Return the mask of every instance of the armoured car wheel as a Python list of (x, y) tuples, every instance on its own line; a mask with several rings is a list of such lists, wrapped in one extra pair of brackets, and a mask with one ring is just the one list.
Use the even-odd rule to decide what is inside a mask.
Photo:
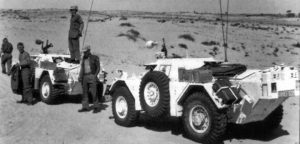
[(169, 91), (169, 79), (165, 74), (165, 73), (158, 71), (150, 71), (143, 77), (141, 83), (139, 92), (141, 105), (148, 115), (152, 117), (158, 117), (166, 113), (169, 109), (169, 102), (170, 98)]
[(120, 125), (128, 127), (131, 126), (135, 125), (137, 118), (137, 112), (135, 109), (135, 102), (133, 97), (130, 93), (127, 88), (123, 87), (119, 87), (113, 94), (112, 99), (112, 109), (115, 120), (116, 123)]
[(208, 97), (202, 93), (196, 92), (189, 96), (189, 98), (185, 101), (183, 109), (183, 121), (184, 129), (187, 135), (187, 136), (196, 141), (203, 143), (218, 143), (221, 139), (222, 136), (225, 132), (227, 123), (227, 119), (225, 113), (226, 112), (219, 111)]
[(62, 90), (54, 88), (51, 81), (49, 76), (48, 75), (44, 75), (41, 80), (40, 83), (40, 88), (39, 86), (40, 91), (40, 95), (41, 101), (46, 102), (44, 103), (50, 104), (54, 103), (59, 95), (62, 94)]

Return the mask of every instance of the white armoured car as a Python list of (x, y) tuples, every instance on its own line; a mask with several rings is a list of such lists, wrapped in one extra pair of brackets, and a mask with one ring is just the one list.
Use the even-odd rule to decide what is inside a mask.
[[(33, 71), (34, 79), (33, 81), (34, 85), (34, 89), (38, 91), (39, 94), (42, 101), (49, 104), (51, 103), (55, 103), (59, 96), (68, 95), (78, 95), (82, 94), (82, 89), (81, 85), (78, 81), (79, 74), (80, 70), (80, 64), (76, 64), (68, 62), (70, 58), (70, 55), (48, 54), (40, 54), (31, 56), (33, 64)], [(101, 71), (98, 75), (99, 81), (104, 85), (99, 84), (98, 89), (99, 95), (101, 92), (103, 96), (106, 88), (106, 73), (101, 67)]]
[(139, 113), (143, 112), (153, 118), (160, 118), (164, 116), (173, 117), (181, 117), (186, 134), (192, 139), (205, 143), (215, 143), (220, 140), (226, 129), (227, 123), (243, 124), (261, 121), (261, 129), (271, 130), (279, 126), (283, 115), (283, 108), (281, 104), (289, 97), (299, 96), (299, 72), (295, 67), (283, 66), (277, 66), (262, 70), (255, 69), (247, 71), (245, 66), (238, 64), (229, 64), (216, 61), (212, 58), (181, 58), (179, 59), (158, 59), (156, 62), (145, 65), (148, 72), (139, 77), (128, 77), (127, 73), (120, 71), (121, 75), (115, 79), (114, 83), (110, 86), (110, 93), (112, 96), (112, 108), (116, 123), (123, 126), (133, 126), (137, 120)]

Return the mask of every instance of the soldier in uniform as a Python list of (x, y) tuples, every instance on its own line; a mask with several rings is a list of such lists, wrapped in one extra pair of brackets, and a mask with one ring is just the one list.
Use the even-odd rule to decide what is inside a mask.
[(168, 54), (167, 49), (165, 43), (165, 39), (163, 37), (162, 41), (163, 41), (161, 52), (163, 52), (165, 57), (166, 59)]
[(12, 55), (13, 47), (11, 43), (9, 42), (7, 38), (4, 38), (3, 40), (3, 44), (2, 44), (0, 53), (1, 57), (1, 61), (2, 71), (3, 74), (6, 74), (10, 75), (11, 66), (12, 64)]
[(79, 48), (80, 46), (79, 39), (82, 35), (82, 31), (84, 26), (84, 23), (80, 15), (78, 13), (77, 15), (78, 7), (76, 6), (71, 6), (70, 11), (71, 13), (70, 26), (68, 38), (69, 42), (69, 48), (71, 56), (71, 61), (74, 63), (79, 63), (80, 61), (80, 52)]
[(21, 68), (21, 73), (22, 87), (23, 85), (22, 92), (22, 99), (21, 101), (17, 101), (17, 103), (26, 103), (29, 105), (33, 105), (33, 99), (32, 88), (32, 84), (31, 80), (32, 76), (30, 65), (31, 62), (29, 53), (24, 50), (24, 44), (21, 42), (20, 41), (17, 45), (17, 47), (20, 53), (19, 56), (19, 65)]
[(82, 108), (77, 111), (80, 112), (86, 112), (90, 110), (89, 105), (88, 95), (90, 90), (93, 100), (93, 106), (94, 110), (93, 113), (97, 113), (100, 112), (99, 97), (98, 99), (97, 92), (97, 84), (98, 80), (97, 76), (100, 71), (100, 64), (99, 57), (95, 55), (92, 55), (90, 51), (91, 51), (90, 46), (87, 46), (83, 48), (83, 58), (81, 64), (81, 68), (79, 76), (79, 82), (83, 83), (82, 84), (83, 93), (82, 98)]

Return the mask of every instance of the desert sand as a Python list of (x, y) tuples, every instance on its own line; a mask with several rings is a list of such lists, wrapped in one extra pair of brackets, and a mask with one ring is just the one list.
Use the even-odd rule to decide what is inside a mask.
[[(116, 69), (123, 69), (129, 73), (139, 73), (144, 71), (143, 65), (155, 60), (155, 52), (160, 51), (161, 38), (165, 38), (167, 47), (170, 55), (174, 54), (184, 57), (213, 57), (219, 60), (225, 60), (222, 45), (221, 23), (215, 14), (202, 14), (190, 12), (166, 13), (156, 13), (121, 11), (105, 11), (103, 12), (93, 12), (90, 20), (85, 44), (91, 45), (93, 53), (99, 56), (105, 70), (109, 73), (108, 77), (109, 83), (115, 74), (111, 73)], [(158, 123), (150, 124), (142, 121), (137, 127), (127, 128), (116, 125), (112, 117), (111, 102), (104, 103), (105, 109), (97, 114), (76, 112), (81, 107), (79, 98), (67, 97), (61, 102), (55, 105), (47, 105), (41, 102), (31, 106), (16, 103), (21, 97), (12, 93), (10, 87), (10, 77), (0, 74), (0, 143), (7, 144), (38, 144), (42, 143), (51, 144), (55, 143), (74, 144), (123, 143), (127, 144), (140, 143), (158, 143), (181, 144), (196, 143), (183, 136), (183, 131), (178, 121), (164, 124)], [(300, 52), (300, 32), (300, 18), (289, 18), (273, 15), (255, 15), (251, 16), (245, 15), (233, 15), (229, 17), (228, 38), (228, 61), (245, 64), (249, 68), (263, 69), (278, 64), (284, 64), (300, 68), (299, 56)], [(17, 42), (25, 42), (25, 49), (32, 54), (37, 54), (41, 52), (40, 47), (34, 43), (36, 39), (49, 40), (55, 46), (49, 51), (53, 53), (68, 54), (67, 36), (68, 32), (70, 15), (67, 10), (47, 9), (37, 10), (0, 10), (0, 39), (7, 37), (14, 46), (14, 61), (17, 61), (18, 53), (16, 49)], [(263, 136), (255, 134), (255, 130), (242, 129), (245, 133), (235, 129), (229, 131), (225, 137), (224, 143), (243, 144), (259, 143), (276, 144), (294, 144), (299, 143), (299, 98), (290, 98), (283, 104), (285, 112), (281, 127), (269, 134)], [(158, 41), (159, 45), (153, 48), (146, 48), (144, 43), (148, 40)], [(87, 19), (87, 12), (80, 11), (85, 22)]]

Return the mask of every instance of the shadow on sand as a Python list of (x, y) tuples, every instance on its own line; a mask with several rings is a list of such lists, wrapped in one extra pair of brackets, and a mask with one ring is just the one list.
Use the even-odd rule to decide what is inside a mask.
[(56, 99), (54, 103), (51, 103), (51, 105), (58, 105), (71, 103), (74, 104), (81, 104), (81, 102), (82, 96), (80, 95), (70, 95), (72, 96), (66, 95), (62, 95), (60, 96)]
[[(50, 105), (58, 105), (71, 103), (72, 104), (81, 104), (82, 96), (83, 95), (62, 95), (58, 97), (55, 102)], [(99, 97), (100, 101), (99, 99), (100, 103), (104, 103), (105, 102), (105, 98), (103, 97)], [(36, 101), (39, 102), (41, 102), (41, 98), (40, 100), (39, 96), (34, 96), (36, 97)], [(90, 94), (89, 96), (89, 100), (90, 104), (94, 103), (92, 102), (92, 98)], [(107, 106), (108, 108), (108, 105)]]
[(150, 117), (143, 114), (140, 114), (139, 116), (139, 120), (137, 126), (141, 127), (145, 127), (147, 129), (159, 132), (161, 132), (172, 131), (170, 132), (174, 135), (182, 135), (183, 133), (183, 128), (181, 123), (181, 119), (177, 118), (162, 118), (156, 119), (150, 118)]
[(277, 128), (272, 131), (270, 130), (263, 130), (259, 127), (259, 123), (255, 122), (254, 123), (244, 124), (245, 125), (229, 124), (227, 130), (227, 131), (224, 137), (225, 140), (238, 139), (242, 140), (245, 139), (249, 139), (261, 141), (270, 141), (282, 136), (287, 135), (289, 135), (289, 132), (283, 129), (281, 125)]
[[(280, 126), (274, 130), (267, 133), (262, 132), (258, 127), (258, 123), (252, 123), (248, 124), (241, 125), (233, 124), (228, 124), (227, 130), (223, 138), (223, 141), (219, 144), (224, 144), (224, 141), (230, 141), (233, 139), (244, 140), (248, 139), (262, 141), (271, 141), (277, 138), (285, 135), (289, 135), (288, 131), (282, 129), (282, 126)], [(184, 132), (183, 125), (180, 118), (160, 118), (155, 120), (148, 117), (143, 114), (140, 114), (139, 119), (137, 126), (139, 127), (143, 127), (149, 130), (160, 132), (166, 132), (170, 131), (172, 134), (177, 136), (182, 135), (183, 137), (193, 141), (193, 140), (187, 137)]]

